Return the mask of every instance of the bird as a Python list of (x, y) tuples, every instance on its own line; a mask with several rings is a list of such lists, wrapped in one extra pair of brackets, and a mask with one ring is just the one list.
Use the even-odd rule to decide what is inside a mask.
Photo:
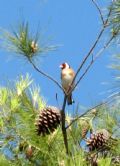
[[(75, 76), (75, 72), (74, 71), (70, 66), (69, 64), (65, 62), (66, 63), (62, 63), (59, 67), (61, 68), (61, 82), (62, 86), (65, 91), (66, 94), (70, 89), (72, 89), (74, 86), (74, 82), (72, 86), (71, 84)], [(72, 105), (73, 101), (72, 98), (72, 93), (70, 93), (67, 97), (67, 101), (68, 105)]]

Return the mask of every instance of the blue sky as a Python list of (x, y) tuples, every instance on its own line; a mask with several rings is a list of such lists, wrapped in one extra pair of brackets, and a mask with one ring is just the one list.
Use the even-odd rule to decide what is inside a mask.
[[(60, 72), (59, 65), (64, 62), (68, 62), (76, 71), (82, 59), (86, 54), (95, 40), (101, 26), (97, 10), (93, 5), (90, 0), (78, 0), (74, 1), (68, 0), (59, 0), (61, 1), (53, 0), (11, 0), (10, 2), (7, 0), (2, 0), (0, 6), (0, 27), (1, 27), (11, 31), (11, 27), (17, 26), (17, 23), (21, 20), (25, 20), (29, 22), (31, 26), (32, 31), (38, 29), (38, 24), (40, 32), (44, 33), (44, 38), (51, 37), (52, 39), (51, 44), (61, 45), (57, 50), (46, 55), (44, 58), (40, 59), (39, 67), (50, 74), (60, 82)], [(77, 105), (77, 102), (84, 106), (92, 106), (104, 99), (108, 94), (100, 95), (100, 93), (105, 91), (112, 85), (102, 85), (101, 82), (111, 82), (112, 78), (112, 71), (106, 67), (111, 63), (111, 56), (114, 50), (110, 48), (109, 50), (104, 52), (104, 53), (95, 63), (91, 69), (73, 94)], [(60, 90), (53, 83), (49, 81), (34, 70), (30, 64), (25, 61), (21, 59), (15, 58), (15, 56), (12, 52), (8, 52), (1, 50), (0, 53), (0, 84), (3, 85), (9, 80), (15, 80), (19, 74), (23, 74), (30, 73), (34, 79), (35, 83), (40, 85), (41, 89), (41, 93), (47, 101), (49, 105), (57, 105), (55, 97), (56, 92), (58, 94), (59, 102), (62, 103), (62, 94)], [(106, 5), (106, 0), (103, 0), (101, 5), (104, 9)], [(107, 32), (101, 42), (102, 44), (107, 37)]]

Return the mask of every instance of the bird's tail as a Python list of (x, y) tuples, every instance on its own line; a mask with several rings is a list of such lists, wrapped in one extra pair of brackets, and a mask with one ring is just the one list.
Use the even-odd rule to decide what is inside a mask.
[(71, 93), (67, 98), (67, 103), (68, 105), (72, 105), (73, 102), (72, 95)]

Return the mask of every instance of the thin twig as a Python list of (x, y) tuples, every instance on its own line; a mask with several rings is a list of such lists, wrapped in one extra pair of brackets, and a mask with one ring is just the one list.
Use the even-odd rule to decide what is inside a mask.
[(104, 21), (104, 26), (107, 27), (109, 25), (107, 25), (109, 21), (110, 15), (111, 17), (112, 7), (110, 7), (108, 15), (106, 21)]
[(107, 100), (89, 109), (84, 113), (77, 117), (72, 120), (70, 124), (65, 128), (68, 129), (71, 125), (82, 117), (83, 117), (88, 113), (93, 110), (101, 106), (106, 104), (110, 104), (113, 100), (115, 98), (111, 98), (113, 99), (108, 101), (109, 100)]
[(64, 92), (64, 90), (62, 86), (60, 85), (62, 84), (60, 84), (52, 77), (38, 68), (33, 62), (30, 58), (29, 61), (37, 72), (38, 72), (53, 82)]
[(58, 94), (56, 92), (56, 98), (57, 106), (59, 109), (60, 111), (60, 105), (58, 99)]
[(93, 107), (89, 109), (84, 113), (77, 117), (72, 120), (71, 123), (65, 128), (67, 129), (75, 122), (79, 119), (84, 116), (89, 112), (94, 109), (98, 108), (100, 106), (105, 104), (106, 103), (102, 103), (98, 104), (98, 105)]
[(73, 85), (74, 82), (77, 76), (85, 63), (91, 54), (92, 52), (95, 48), (101, 37), (103, 33), (105, 28), (103, 27), (99, 34), (98, 35), (97, 39), (96, 40), (91, 48), (83, 60), (78, 69), (73, 80), (71, 85)]
[(103, 26), (105, 25), (104, 19), (100, 8), (96, 1), (94, 0), (92, 0), (93, 3), (97, 9), (99, 13)]
[[(71, 86), (72, 87), (72, 86), (74, 83), (76, 79), (76, 78), (81, 70), (83, 66), (86, 62), (87, 60), (90, 56), (98, 43), (105, 29), (105, 27), (103, 27), (98, 35), (97, 39), (96, 40), (87, 54), (80, 65), (78, 69), (72, 82), (70, 88)], [(73, 86), (72, 90), (71, 88), (68, 90), (67, 96), (68, 95), (75, 89), (76, 85), (74, 86)], [(88, 69), (89, 71), (89, 69), (91, 65), (90, 65)]]
[(62, 108), (61, 113), (61, 117), (62, 127), (62, 131), (64, 140), (64, 144), (66, 149), (66, 154), (69, 154), (68, 145), (67, 134), (65, 126), (65, 109), (66, 105), (67, 97), (68, 96), (64, 95), (64, 99)]
[(87, 67), (83, 74), (81, 76), (76, 83), (72, 90), (74, 90), (83, 78), (87, 73), (92, 65), (96, 60), (102, 53), (109, 45), (113, 39), (114, 37), (113, 35), (109, 40), (104, 46), (104, 47), (99, 50), (99, 51), (96, 55), (94, 59), (92, 57), (92, 59), (90, 63)]

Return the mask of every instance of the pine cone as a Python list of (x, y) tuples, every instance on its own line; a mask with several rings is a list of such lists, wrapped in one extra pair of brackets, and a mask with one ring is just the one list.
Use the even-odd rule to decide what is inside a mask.
[(44, 108), (42, 111), (41, 110), (37, 120), (36, 121), (35, 126), (36, 124), (37, 130), (37, 134), (39, 135), (43, 135), (43, 136), (47, 134), (49, 134), (55, 130), (57, 128), (61, 121), (61, 117), (60, 112), (58, 109), (58, 108), (51, 106)]
[(104, 129), (105, 130), (101, 130), (101, 132), (97, 132), (96, 134), (91, 134), (90, 139), (87, 140), (86, 143), (89, 148), (89, 151), (94, 151), (92, 150), (98, 149), (104, 146), (106, 142), (109, 138), (109, 136), (107, 135), (109, 135), (108, 131)]

